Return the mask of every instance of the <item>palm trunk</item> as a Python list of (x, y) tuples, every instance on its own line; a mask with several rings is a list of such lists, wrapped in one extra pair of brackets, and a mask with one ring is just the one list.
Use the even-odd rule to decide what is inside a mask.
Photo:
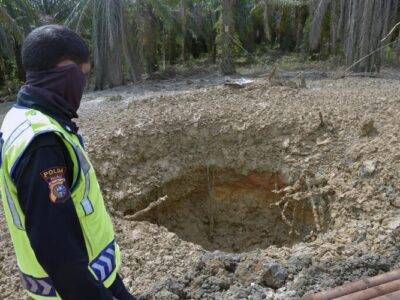
[(217, 41), (218, 33), (217, 29), (215, 25), (220, 17), (217, 11), (211, 11), (209, 16), (210, 16), (211, 25), (210, 27), (212, 28), (210, 37), (209, 42), (209, 48), (211, 51), (212, 59), (212, 63), (215, 64), (217, 63), (218, 46)]
[(351, 66), (353, 71), (360, 72), (379, 72), (381, 64), (382, 56), (381, 51), (377, 51), (383, 46), (381, 41), (384, 35), (386, 23), (387, 22), (386, 18), (390, 18), (389, 10), (386, 5), (390, 6), (395, 3), (385, 2), (390, 0), (351, 0), (351, 8), (349, 14), (348, 36), (345, 47), (346, 47), (346, 61), (347, 65)]
[(0, 87), (4, 85), (5, 83), (6, 78), (5, 77), (5, 73), (6, 75), (3, 65), (3, 59), (4, 58), (0, 57)]
[(359, 8), (359, 1), (361, 0), (350, 0), (349, 8), (348, 13), (348, 25), (347, 34), (346, 47), (345, 45), (346, 51), (346, 65), (350, 65), (356, 60), (355, 57), (357, 38), (357, 12)]
[(322, 38), (322, 28), (323, 28), (322, 24), (326, 13), (327, 13), (329, 5), (330, 4), (332, 0), (321, 0), (315, 12), (311, 27), (310, 34), (310, 51), (313, 52), (320, 50)]
[(182, 61), (186, 61), (188, 57), (186, 51), (187, 28), (187, 0), (181, 0), (180, 3), (181, 24), (182, 37), (181, 48), (181, 55)]
[(345, 43), (345, 39), (348, 22), (348, 17), (347, 19), (349, 7), (349, 0), (340, 0), (340, 14), (338, 22), (337, 32), (336, 34), (337, 36), (337, 40), (339, 40), (343, 43)]
[(264, 0), (264, 11), (263, 15), (264, 21), (264, 29), (266, 40), (269, 42), (271, 42), (271, 30), (269, 22), (270, 22), (269, 17), (269, 8), (270, 0)]
[(339, 18), (338, 15), (338, 7), (339, 1), (337, 0), (332, 0), (331, 5), (331, 13), (330, 42), (330, 51), (332, 54), (336, 54), (337, 50), (337, 39), (338, 41), (337, 35)]
[(211, 40), (212, 62), (214, 64), (216, 64), (217, 60), (217, 42), (216, 37), (217, 39), (217, 34), (215, 29), (212, 30), (212, 35)]
[(136, 4), (138, 13), (135, 17), (135, 20), (137, 29), (137, 33), (136, 37), (137, 39), (135, 48), (138, 56), (137, 57), (141, 64), (142, 71), (144, 71), (145, 66), (144, 65), (144, 58), (145, 36), (145, 5), (142, 0), (137, 0)]
[(22, 82), (25, 82), (26, 79), (25, 72), (22, 62), (22, 58), (21, 54), (22, 46), (20, 43), (16, 42), (15, 43), (14, 52), (17, 70), (17, 75), (18, 79)]
[[(369, 54), (371, 47), (371, 40), (372, 36), (371, 32), (375, 26), (375, 23), (373, 27), (371, 22), (373, 14), (373, 10), (375, 5), (375, 0), (365, 0), (365, 5), (363, 13), (362, 21), (362, 25), (360, 33), (361, 34), (360, 55), (361, 58)], [(356, 70), (360, 72), (364, 72), (370, 70), (370, 60), (365, 58), (357, 67), (356, 65)], [(374, 24), (377, 20), (374, 20)]]
[(122, 45), (125, 38), (123, 35), (124, 30), (123, 27), (122, 0), (107, 0), (108, 19), (109, 25), (108, 29), (109, 45), (108, 61), (110, 65), (109, 67), (110, 77), (110, 88), (124, 84), (122, 59), (123, 55)]
[(168, 46), (168, 62), (171, 66), (172, 65), (176, 63), (177, 54), (176, 43), (176, 33), (174, 29), (170, 31), (168, 35), (168, 42), (167, 40)]
[(222, 74), (226, 75), (235, 74), (235, 68), (233, 62), (233, 57), (232, 53), (234, 29), (233, 11), (235, 0), (223, 0), (222, 23), (222, 53), (221, 70)]
[[(395, 26), (396, 22), (398, 9), (399, 1), (397, 0), (389, 0), (386, 2), (384, 2), (384, 19), (383, 36), (386, 37), (394, 26)], [(385, 55), (385, 51), (382, 51), (382, 60), (385, 60), (386, 56)], [(392, 39), (388, 38), (384, 43), (384, 45), (387, 45)]]
[(156, 40), (154, 36), (156, 35), (156, 29), (155, 16), (153, 15), (151, 7), (147, 7), (146, 12), (147, 10), (147, 15), (145, 19), (144, 32), (145, 43), (144, 44), (144, 56), (146, 63), (146, 67), (147, 73), (152, 74), (158, 70), (157, 55), (157, 49)]
[[(128, 22), (123, 22), (124, 26), (123, 39), (123, 44), (122, 44), (125, 61), (127, 64), (131, 79), (134, 84), (140, 81), (142, 76), (143, 70), (139, 54), (137, 50), (136, 44), (133, 42), (137, 41), (137, 30), (135, 30), (134, 25), (131, 31), (135, 33), (135, 39), (130, 39), (128, 33), (127, 35), (128, 30), (126, 27)], [(124, 10), (123, 14), (125, 21), (127, 18), (126, 13)]]
[(103, 36), (105, 31), (104, 27), (105, 27), (104, 23), (100, 20), (103, 18), (98, 18), (97, 15), (102, 13), (103, 7), (104, 4), (102, 2), (97, 4), (94, 10), (93, 17), (93, 28), (92, 41), (93, 45), (94, 67), (95, 71), (96, 69), (95, 76), (95, 90), (101, 90), (105, 89), (108, 81), (108, 64), (105, 55), (105, 47), (103, 41)]
[(94, 63), (96, 71), (95, 90), (109, 88), (110, 88), (124, 84), (123, 71), (123, 67), (121, 58), (123, 54), (123, 45), (125, 37), (123, 35), (124, 31), (123, 16), (123, 4), (121, 0), (102, 0), (97, 3), (93, 12), (93, 33)]
[(310, 0), (309, 3), (309, 11), (310, 15), (314, 15), (319, 5), (321, 0)]
[[(381, 39), (383, 38), (384, 26), (384, 2), (388, 0), (375, 0), (373, 9), (372, 20), (374, 20), (374, 25), (371, 31), (370, 45), (369, 49), (371, 54), (374, 50), (375, 51), (381, 47)], [(367, 66), (366, 72), (380, 72), (381, 62), (382, 62), (381, 57), (382, 57), (381, 52), (383, 51), (378, 51), (380, 52), (376, 52), (367, 59), (368, 63), (366, 64)]]
[(303, 42), (304, 38), (304, 21), (306, 20), (308, 12), (307, 11), (305, 8), (306, 7), (302, 7), (296, 10), (296, 51), (301, 51), (302, 49)]

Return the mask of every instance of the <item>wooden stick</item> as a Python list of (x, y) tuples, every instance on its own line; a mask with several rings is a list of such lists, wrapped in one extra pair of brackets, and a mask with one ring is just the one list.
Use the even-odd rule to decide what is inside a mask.
[(275, 64), (271, 72), (268, 77), (268, 80), (271, 81), (275, 74), (277, 70), (277, 66)]
[(397, 28), (400, 24), (400, 22), (396, 24), (395, 25), (392, 29), (381, 41), (382, 43), (386, 41), (392, 34)]
[(127, 220), (134, 220), (138, 221), (144, 215), (148, 212), (152, 210), (156, 207), (159, 206), (169, 199), (167, 195), (166, 195), (164, 196), (153, 202), (152, 202), (145, 208), (144, 209), (137, 212), (133, 215), (129, 216), (126, 217)]

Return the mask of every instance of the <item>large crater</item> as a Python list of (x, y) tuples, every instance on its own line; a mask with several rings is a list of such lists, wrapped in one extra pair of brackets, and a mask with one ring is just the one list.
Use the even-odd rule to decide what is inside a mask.
[[(320, 232), (326, 228), (326, 222), (329, 218), (329, 205), (323, 197), (311, 199), (297, 199), (286, 200), (282, 199), (288, 192), (277, 193), (278, 190), (284, 190), (287, 185), (288, 174), (284, 174), (281, 170), (256, 170), (243, 174), (236, 170), (202, 166), (188, 170), (185, 174), (154, 189), (146, 196), (152, 200), (153, 205), (148, 209), (138, 213), (129, 208), (124, 210), (124, 215), (140, 221), (148, 221), (163, 226), (176, 233), (181, 239), (198, 244), (207, 250), (219, 250), (229, 252), (245, 252), (274, 245), (279, 246), (290, 246)], [(310, 187), (305, 185), (299, 189), (299, 194), (303, 194)], [(324, 219), (324, 224), (315, 224), (320, 223), (320, 219)]]

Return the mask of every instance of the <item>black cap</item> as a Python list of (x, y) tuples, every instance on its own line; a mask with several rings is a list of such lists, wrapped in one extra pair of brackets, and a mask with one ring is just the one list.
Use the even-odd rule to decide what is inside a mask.
[(22, 62), (26, 71), (43, 71), (51, 69), (57, 66), (57, 64), (64, 60), (71, 60), (78, 64), (89, 62), (89, 50), (85, 41), (77, 34), (64, 26), (58, 25), (46, 25), (33, 30), (26, 38), (22, 47)]

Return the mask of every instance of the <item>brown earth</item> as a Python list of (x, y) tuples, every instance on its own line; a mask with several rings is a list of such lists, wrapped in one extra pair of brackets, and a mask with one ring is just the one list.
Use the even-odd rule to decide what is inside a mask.
[[(306, 293), (324, 289), (400, 267), (399, 237), (400, 229), (400, 170), (399, 120), (400, 116), (400, 86), (398, 80), (391, 79), (347, 78), (349, 79), (307, 81), (307, 89), (273, 85), (263, 78), (241, 89), (220, 85), (183, 82), (176, 91), (166, 91), (167, 87), (137, 96), (137, 88), (127, 87), (103, 93), (88, 93), (82, 106), (79, 123), (114, 221), (123, 256), (121, 274), (130, 290), (141, 299), (295, 299)], [(1, 254), (0, 299), (23, 299), (23, 292), (19, 284), (12, 248), (3, 218), (1, 218)]]

